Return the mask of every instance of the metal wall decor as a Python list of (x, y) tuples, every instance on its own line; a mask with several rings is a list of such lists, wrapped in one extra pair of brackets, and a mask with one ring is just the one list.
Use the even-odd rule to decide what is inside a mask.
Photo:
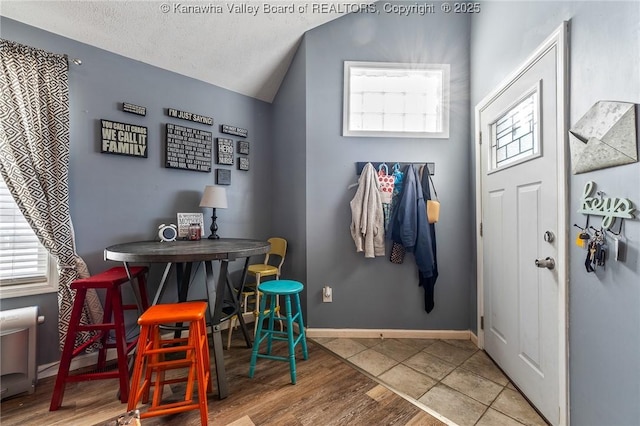
[(101, 119), (101, 152), (105, 153), (130, 156), (147, 158), (147, 141), (148, 131), (147, 127)]
[(233, 155), (234, 151), (234, 145), (233, 140), (224, 138), (217, 138), (217, 149), (216, 164), (229, 165), (233, 165), (234, 163)]
[(569, 130), (572, 170), (573, 174), (577, 174), (605, 168), (638, 162), (637, 147), (636, 114), (636, 105), (632, 103), (603, 101), (599, 101), (591, 107), (579, 121)]
[(213, 118), (193, 113), (179, 110), (171, 108), (167, 108), (167, 115), (170, 117), (177, 118), (198, 123), (209, 125), (213, 125)]
[(211, 172), (212, 140), (212, 133), (198, 129), (190, 128), (178, 125), (166, 123), (166, 141), (165, 164), (166, 168), (174, 168), (205, 172)]

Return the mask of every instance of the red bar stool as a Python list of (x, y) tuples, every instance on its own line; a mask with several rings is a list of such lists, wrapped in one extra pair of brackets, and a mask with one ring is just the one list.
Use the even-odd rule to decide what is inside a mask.
[[(138, 323), (141, 327), (131, 384), (127, 411), (134, 410), (139, 402), (148, 403), (151, 386), (154, 386), (153, 400), (147, 411), (140, 414), (142, 419), (150, 417), (174, 414), (198, 408), (202, 425), (208, 425), (207, 393), (212, 391), (209, 352), (206, 328), (206, 319), (207, 303), (200, 301), (154, 305), (140, 316)], [(187, 381), (184, 401), (162, 403), (163, 386), (167, 384), (181, 383)], [(161, 339), (160, 326), (177, 323), (189, 323), (188, 338), (179, 338)], [(187, 377), (165, 379), (165, 371), (188, 367)], [(185, 352), (185, 358), (169, 357), (165, 360), (165, 354), (171, 354)], [(197, 402), (193, 397), (194, 382), (197, 382)]]
[[(76, 292), (68, 329), (64, 344), (62, 355), (50, 405), (50, 411), (54, 411), (61, 407), (66, 383), (91, 380), (110, 379), (119, 379), (119, 390), (121, 403), (127, 402), (129, 393), (129, 379), (127, 357), (137, 342), (137, 338), (130, 341), (126, 340), (124, 317), (124, 310), (138, 309), (138, 305), (123, 305), (120, 286), (130, 280), (124, 267), (115, 267), (91, 277), (74, 281), (71, 286)], [(104, 312), (102, 323), (85, 325), (80, 325), (80, 320), (88, 289), (106, 289)], [(72, 359), (97, 342), (101, 342), (95, 371), (87, 373), (71, 375), (69, 371)], [(132, 281), (136, 281), (141, 299), (142, 309), (146, 310), (148, 306), (145, 275), (148, 271), (148, 267), (138, 266), (129, 267)], [(116, 348), (118, 368), (114, 371), (101, 372), (105, 367), (108, 348)], [(99, 331), (91, 339), (75, 348), (76, 334), (84, 331)], [(115, 342), (108, 342), (109, 335), (111, 330), (115, 330)]]

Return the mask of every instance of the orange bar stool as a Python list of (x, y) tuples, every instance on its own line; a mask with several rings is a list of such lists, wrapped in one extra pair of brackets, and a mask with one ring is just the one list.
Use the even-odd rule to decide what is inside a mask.
[[(207, 303), (199, 301), (154, 305), (144, 312), (137, 321), (141, 328), (133, 371), (127, 411), (135, 409), (139, 402), (148, 403), (151, 386), (154, 386), (153, 400), (147, 411), (141, 414), (141, 418), (168, 415), (198, 409), (202, 425), (207, 425), (208, 418), (207, 393), (212, 391), (206, 324)], [(162, 403), (163, 385), (187, 382), (184, 401)], [(179, 338), (161, 339), (160, 326), (176, 323), (189, 323), (188, 338)], [(165, 379), (165, 371), (188, 367), (187, 378)], [(181, 353), (185, 353), (184, 358), (177, 359), (173, 356), (165, 358), (167, 354)], [(193, 398), (194, 382), (197, 382), (197, 402)]]
[[(308, 360), (308, 353), (299, 295), (304, 287), (301, 282), (289, 280), (273, 280), (258, 284), (257, 290), (264, 295), (260, 300), (260, 308), (257, 329), (250, 364), (249, 377), (253, 378), (258, 357), (289, 362), (291, 382), (296, 384), (296, 370), (295, 349), (297, 345), (301, 345), (303, 358)], [(273, 340), (287, 341), (288, 347), (288, 356), (272, 355)], [(278, 296), (284, 296), (286, 316), (279, 316), (276, 307)], [(275, 321), (285, 321), (287, 331), (280, 331), (275, 328)], [(260, 344), (266, 340), (267, 346), (265, 354), (259, 351)], [(292, 297), (295, 305), (296, 313), (292, 314)], [(294, 323), (298, 326), (297, 337), (294, 332)], [(267, 298), (270, 302), (270, 308), (266, 309)], [(265, 319), (269, 319), (266, 328), (263, 324)]]
[[(129, 389), (128, 355), (136, 345), (138, 338), (127, 341), (126, 336), (124, 318), (124, 310), (139, 310), (137, 305), (122, 305), (121, 285), (130, 281), (125, 267), (114, 267), (108, 270), (90, 277), (74, 281), (71, 286), (76, 292), (57, 376), (50, 405), (50, 411), (55, 411), (61, 406), (66, 384), (72, 382), (106, 379), (118, 379), (120, 400), (124, 403), (128, 401)], [(81, 314), (85, 304), (86, 294), (89, 289), (106, 290), (102, 323), (84, 325), (80, 324)], [(70, 374), (70, 365), (73, 358), (81, 354), (89, 347), (97, 343), (101, 344), (95, 371), (79, 374)], [(148, 271), (148, 267), (138, 266), (129, 267), (131, 280), (137, 282), (141, 305), (143, 310), (148, 308), (148, 304), (145, 275)], [(114, 371), (100, 371), (105, 369), (107, 352), (108, 348), (116, 348), (118, 369)], [(79, 332), (94, 332), (98, 331), (92, 338), (75, 348), (76, 337)], [(115, 342), (108, 341), (112, 329), (115, 335)]]

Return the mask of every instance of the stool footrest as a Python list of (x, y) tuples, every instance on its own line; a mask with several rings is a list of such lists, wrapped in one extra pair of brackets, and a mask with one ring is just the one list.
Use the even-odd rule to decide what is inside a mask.
[(97, 380), (119, 378), (120, 376), (118, 370), (110, 372), (102, 372), (86, 373), (73, 375), (69, 375), (65, 378), (65, 382), (77, 382), (91, 380)]
[(192, 364), (192, 360), (179, 359), (177, 360), (161, 361), (148, 363), (148, 367), (164, 370), (182, 368), (188, 367)]
[(170, 408), (164, 408), (170, 404), (165, 404), (163, 407), (153, 408), (151, 406), (147, 412), (141, 413), (140, 418), (142, 419), (151, 417), (167, 415), (176, 414), (183, 412), (192, 410), (196, 410), (200, 408), (198, 404), (188, 401), (189, 404), (187, 406), (186, 402), (173, 403), (174, 407)]
[(289, 357), (273, 355), (264, 354), (258, 353), (257, 356), (259, 358), (264, 358), (274, 360), (285, 361), (289, 361)]

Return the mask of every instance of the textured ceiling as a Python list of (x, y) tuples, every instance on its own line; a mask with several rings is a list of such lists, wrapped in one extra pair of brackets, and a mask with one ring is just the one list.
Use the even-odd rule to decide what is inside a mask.
[[(158, 1), (154, 0), (96, 1), (62, 1), (0, 0), (0, 14), (7, 17), (90, 45), (210, 83), (251, 97), (271, 102), (275, 96), (303, 34), (308, 30), (340, 16), (337, 6), (343, 2), (328, 1), (315, 3), (325, 9), (312, 13), (311, 2), (271, 0), (219, 1)], [(307, 13), (299, 12), (306, 2)]]

